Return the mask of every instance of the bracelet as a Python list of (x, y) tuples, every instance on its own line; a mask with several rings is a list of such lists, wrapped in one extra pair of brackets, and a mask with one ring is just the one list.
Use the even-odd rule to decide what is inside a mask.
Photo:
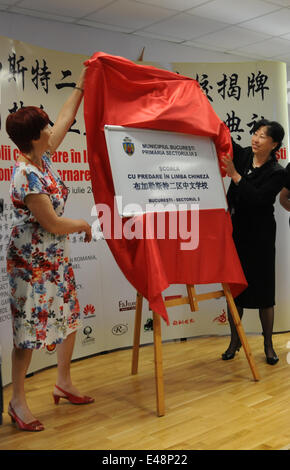
[(80, 87), (77, 86), (73, 87), (77, 90), (81, 91), (83, 94), (84, 90), (84, 89)]

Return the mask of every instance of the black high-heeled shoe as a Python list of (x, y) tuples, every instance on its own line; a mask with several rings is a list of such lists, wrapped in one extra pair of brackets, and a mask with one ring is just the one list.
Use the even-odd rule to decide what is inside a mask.
[(266, 357), (266, 361), (269, 365), (273, 365), (277, 364), (277, 363), (279, 360), (278, 356), (276, 354), (272, 346), (271, 347), (273, 350), (274, 355), (272, 356), (268, 356), (267, 353), (266, 349), (266, 345), (264, 345), (264, 350)]
[(239, 340), (239, 343), (235, 346), (237, 347), (231, 348), (231, 345), (222, 355), (222, 360), (230, 360), (234, 358), (236, 353), (237, 352), (239, 351), (241, 346), (241, 342)]

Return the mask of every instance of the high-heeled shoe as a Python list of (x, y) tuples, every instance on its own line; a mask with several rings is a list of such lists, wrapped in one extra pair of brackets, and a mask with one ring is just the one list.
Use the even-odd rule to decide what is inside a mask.
[(264, 350), (266, 357), (266, 361), (269, 365), (273, 365), (278, 364), (276, 363), (280, 360), (279, 359), (275, 352), (273, 348), (272, 347), (274, 355), (272, 356), (268, 356), (267, 354), (266, 347), (264, 344)]
[(55, 386), (58, 390), (64, 394), (64, 396), (58, 395), (54, 393), (53, 394), (54, 401), (56, 405), (58, 404), (61, 398), (68, 400), (71, 404), (80, 405), (93, 403), (94, 402), (94, 398), (87, 396), (83, 396), (79, 397), (72, 394), (63, 390), (59, 386), (55, 385)]
[(230, 360), (234, 358), (237, 351), (238, 352), (240, 349), (241, 345), (240, 340), (239, 342), (235, 348), (233, 348), (229, 347), (222, 355), (222, 360)]
[(11, 421), (16, 424), (19, 430), (27, 431), (32, 432), (37, 432), (42, 431), (45, 429), (43, 425), (39, 420), (35, 420), (29, 423), (24, 423), (17, 415), (10, 402), (8, 408), (8, 413), (11, 418)]

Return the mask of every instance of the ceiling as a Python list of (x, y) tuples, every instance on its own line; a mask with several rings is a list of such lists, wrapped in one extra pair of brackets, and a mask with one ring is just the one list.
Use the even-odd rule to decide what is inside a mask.
[(94, 28), (120, 32), (132, 35), (168, 41), (185, 46), (203, 48), (208, 50), (231, 53), (252, 59), (271, 60), (281, 60), (287, 62), (290, 66), (290, 0), (44, 0), (0, 0), (0, 10), (50, 20), (88, 26)]

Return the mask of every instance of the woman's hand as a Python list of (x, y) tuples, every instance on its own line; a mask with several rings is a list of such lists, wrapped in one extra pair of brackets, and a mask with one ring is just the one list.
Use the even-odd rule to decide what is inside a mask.
[(241, 175), (237, 172), (232, 159), (229, 154), (227, 154), (221, 158), (222, 162), (222, 167), (226, 172), (228, 176), (232, 178), (233, 182), (234, 181), (237, 185), (241, 179)]
[(84, 242), (90, 242), (92, 239), (92, 232), (91, 227), (86, 221), (81, 219), (82, 228), (78, 233), (86, 232), (85, 233), (85, 237)]

